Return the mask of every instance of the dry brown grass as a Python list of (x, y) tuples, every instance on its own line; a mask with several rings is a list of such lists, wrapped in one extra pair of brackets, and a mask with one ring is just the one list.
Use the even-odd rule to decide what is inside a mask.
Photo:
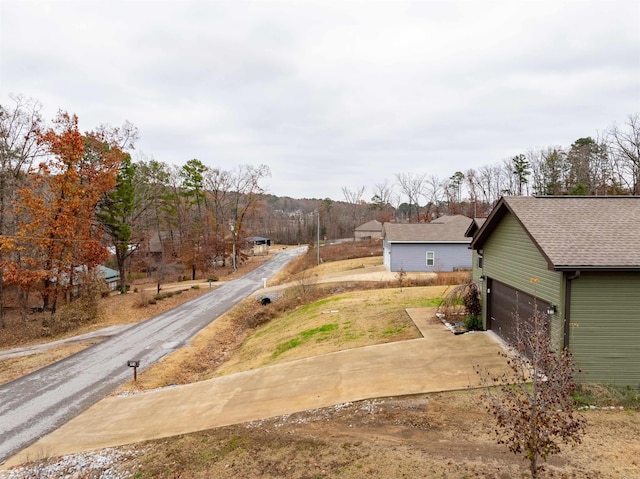
[(79, 341), (51, 348), (44, 352), (11, 358), (0, 361), (0, 385), (28, 374), (48, 364), (70, 356), (97, 343), (101, 339), (91, 339), (93, 340)]
[(367, 345), (417, 338), (421, 335), (404, 310), (410, 307), (435, 307), (447, 288), (443, 286), (420, 287), (399, 289), (393, 288), (347, 291), (342, 285), (314, 286), (307, 297), (308, 304), (303, 304), (298, 286), (293, 285), (282, 298), (267, 306), (263, 306), (254, 298), (248, 299), (201, 331), (189, 345), (167, 356), (140, 375), (137, 382), (130, 382), (121, 386), (114, 395), (131, 390), (147, 390), (174, 384), (183, 384), (269, 365)]
[[(321, 266), (335, 262), (355, 259), (361, 262), (369, 258), (373, 258), (377, 257), (380, 264), (382, 263), (382, 241), (360, 241), (321, 246), (320, 250)], [(290, 282), (294, 276), (304, 271), (311, 271), (318, 267), (317, 258), (317, 250), (314, 248), (310, 248), (307, 253), (298, 257), (291, 262), (277, 275), (270, 282), (270, 284), (279, 284)]]
[(436, 301), (443, 293), (444, 287), (417, 287), (402, 290), (395, 288), (358, 291), (336, 294), (290, 311), (278, 315), (277, 319), (259, 328), (247, 339), (239, 350), (215, 372), (216, 376), (234, 373), (280, 363), (368, 345), (412, 339), (422, 337), (404, 309), (410, 307), (436, 306)]

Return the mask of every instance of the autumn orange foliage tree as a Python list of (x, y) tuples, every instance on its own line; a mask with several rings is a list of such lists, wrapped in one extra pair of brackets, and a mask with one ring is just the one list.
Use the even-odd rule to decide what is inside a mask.
[(111, 146), (101, 132), (83, 135), (78, 131), (78, 117), (61, 111), (54, 122), (54, 127), (39, 133), (39, 140), (45, 147), (48, 153), (48, 159), (40, 163), (37, 169), (29, 173), (29, 187), (18, 191), (19, 200), (16, 209), (20, 217), (19, 225), (14, 240), (14, 247), (19, 253), (7, 267), (5, 278), (7, 282), (17, 284), (26, 292), (37, 286), (42, 295), (44, 308), (54, 311), (60, 294), (72, 289), (83, 272), (88, 272), (107, 259), (108, 252), (101, 242), (102, 230), (96, 219), (96, 206), (101, 197), (115, 187), (117, 173), (122, 154), (119, 148)]

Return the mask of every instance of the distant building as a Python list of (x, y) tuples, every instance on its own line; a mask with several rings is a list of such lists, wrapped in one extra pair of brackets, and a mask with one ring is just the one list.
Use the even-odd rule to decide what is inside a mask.
[(247, 249), (248, 247), (248, 253), (254, 256), (259, 255), (268, 255), (268, 249), (271, 244), (271, 240), (265, 237), (255, 236), (246, 238)]
[(355, 229), (354, 238), (356, 241), (360, 240), (377, 239), (382, 239), (382, 223), (377, 220), (372, 220), (360, 226)]
[(460, 214), (453, 216), (443, 216), (428, 223), (383, 223), (383, 263), (392, 272), (404, 271), (409, 272), (449, 272), (459, 270), (472, 269), (472, 253), (469, 247), (472, 238), (465, 236), (473, 220)]
[(117, 290), (120, 282), (120, 276), (119, 272), (113, 269), (103, 266), (97, 266), (100, 275), (103, 276), (110, 290), (113, 291)]

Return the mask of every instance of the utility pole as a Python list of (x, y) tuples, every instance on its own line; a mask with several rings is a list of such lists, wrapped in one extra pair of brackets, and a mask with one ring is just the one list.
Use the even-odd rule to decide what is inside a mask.
[(320, 214), (319, 210), (314, 210), (317, 215), (317, 264), (320, 265), (320, 218)]
[(232, 257), (233, 271), (235, 272), (237, 271), (236, 266), (236, 240), (235, 233), (234, 220), (230, 221), (230, 228), (232, 235)]

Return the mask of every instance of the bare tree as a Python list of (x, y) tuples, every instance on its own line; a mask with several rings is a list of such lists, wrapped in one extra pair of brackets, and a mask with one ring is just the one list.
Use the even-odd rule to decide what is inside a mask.
[(512, 452), (523, 455), (528, 459), (531, 477), (536, 479), (544, 468), (540, 461), (560, 452), (560, 445), (568, 443), (580, 444), (585, 428), (585, 420), (574, 412), (572, 395), (575, 389), (572, 355), (565, 349), (558, 353), (552, 347), (547, 316), (534, 306), (533, 316), (524, 322), (516, 310), (513, 319), (516, 323), (516, 331), (513, 345), (508, 353), (503, 353), (510, 371), (501, 375), (485, 371), (480, 367), (475, 368), (487, 388), (482, 397), (486, 407), (496, 420), (496, 436), (498, 444), (505, 444)]
[(469, 195), (470, 210), (468, 213), (473, 215), (473, 218), (477, 218), (479, 216), (484, 217), (483, 209), (478, 205), (478, 189), (479, 183), (475, 169), (470, 169), (465, 172), (465, 178)]
[(270, 168), (266, 165), (260, 165), (256, 167), (248, 164), (244, 164), (237, 167), (236, 171), (232, 173), (232, 187), (230, 219), (232, 223), (232, 244), (234, 252), (232, 259), (235, 262), (239, 253), (238, 243), (245, 237), (249, 219), (255, 214), (260, 203), (261, 197), (265, 190), (260, 184), (261, 180), (271, 175)]
[[(38, 141), (38, 132), (44, 127), (40, 112), (42, 107), (39, 102), (19, 96), (12, 96), (14, 104), (11, 108), (0, 105), (0, 238), (4, 236), (9, 239), (16, 233), (18, 218), (14, 206), (18, 190), (25, 186), (26, 174), (35, 160), (44, 154), (44, 148)], [(0, 248), (0, 327), (4, 327), (4, 286), (5, 264), (10, 261), (15, 261), (19, 251), (7, 244), (5, 248)]]
[(225, 259), (227, 255), (225, 237), (229, 231), (230, 213), (230, 205), (233, 180), (230, 172), (225, 171), (218, 168), (209, 168), (205, 174), (205, 189), (210, 200), (207, 203), (212, 219), (212, 232), (208, 247), (211, 251), (214, 269), (218, 266), (218, 258), (221, 258), (223, 266), (225, 265)]
[(351, 211), (352, 220), (353, 224), (357, 225), (361, 223), (361, 219), (358, 213), (360, 211), (360, 207), (363, 203), (362, 197), (363, 197), (365, 190), (365, 186), (361, 186), (361, 187), (355, 190), (351, 190), (343, 185), (342, 190), (345, 200), (349, 204), (349, 208)]
[(413, 174), (399, 173), (395, 175), (396, 179), (401, 191), (401, 193), (405, 195), (408, 201), (409, 209), (409, 221), (411, 221), (413, 208), (415, 206), (415, 221), (419, 223), (420, 219), (419, 199), (423, 196), (426, 178), (426, 174)]
[(391, 218), (393, 207), (393, 185), (389, 184), (388, 180), (385, 180), (384, 183), (374, 185), (373, 190), (373, 195), (371, 199), (371, 208), (378, 211), (378, 219), (382, 222), (389, 221)]
[(625, 179), (630, 193), (636, 195), (640, 194), (640, 113), (629, 115), (625, 124), (621, 127), (614, 124), (609, 131), (609, 142), (614, 156), (621, 166), (621, 178)]
[(440, 208), (444, 197), (445, 189), (445, 184), (437, 175), (433, 174), (428, 177), (425, 181), (425, 187), (424, 194), (427, 201), (427, 205), (432, 216), (440, 216)]
[(498, 193), (493, 189), (494, 184), (493, 181), (495, 167), (492, 165), (486, 165), (479, 168), (478, 173), (478, 186), (484, 203), (492, 206), (495, 201), (497, 201)]

